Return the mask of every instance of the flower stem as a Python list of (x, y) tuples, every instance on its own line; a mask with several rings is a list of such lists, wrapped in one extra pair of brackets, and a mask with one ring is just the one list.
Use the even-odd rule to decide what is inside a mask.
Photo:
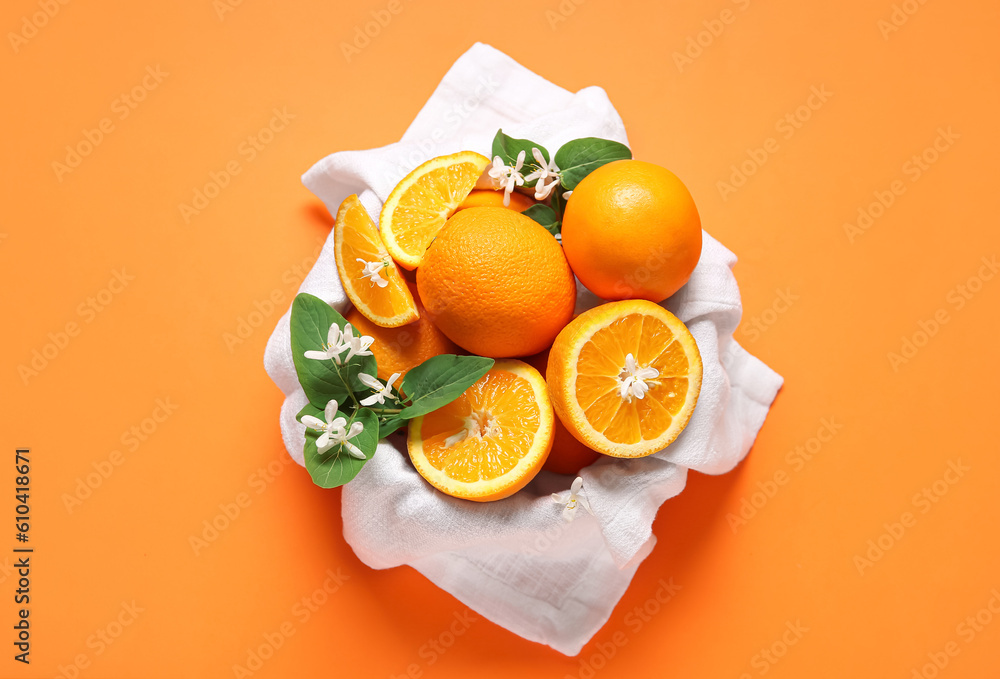
[(360, 404), (351, 387), (349, 369), (350, 371), (350, 364), (338, 365), (338, 371), (344, 384), (347, 388), (348, 393), (354, 405), (356, 410), (361, 407)]

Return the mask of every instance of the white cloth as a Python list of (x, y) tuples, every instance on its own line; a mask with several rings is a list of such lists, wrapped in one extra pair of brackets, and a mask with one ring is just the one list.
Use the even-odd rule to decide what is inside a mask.
[[(409, 564), (481, 615), (527, 639), (542, 643), (574, 656), (606, 621), (655, 541), (650, 528), (660, 504), (684, 490), (688, 468), (713, 475), (729, 471), (747, 454), (783, 379), (739, 346), (732, 336), (743, 311), (732, 268), (736, 257), (706, 233), (702, 255), (689, 283), (670, 299), (666, 306), (687, 324), (697, 341), (705, 365), (699, 403), (685, 432), (666, 450), (646, 458), (629, 461), (604, 458), (583, 471), (583, 492), (596, 516), (578, 510), (575, 521), (567, 524), (549, 494), (568, 490), (573, 478), (543, 471), (522, 491), (500, 502), (477, 504), (448, 497), (426, 484), (409, 463), (404, 445), (383, 442), (359, 475), (342, 490), (344, 536), (363, 563), (377, 569)], [(320, 160), (302, 179), (334, 215), (344, 197), (357, 192), (374, 218), (394, 185), (420, 161), (468, 148), (487, 154), (498, 127), (511, 136), (536, 140), (552, 151), (571, 139), (592, 135), (628, 143), (622, 121), (602, 89), (592, 86), (573, 94), (546, 81), (489, 46), (477, 43), (454, 64), (400, 141), (375, 150), (339, 152)], [(270, 338), (265, 355), (266, 371), (287, 396), (280, 417), (283, 438), (290, 455), (302, 465), (304, 430), (294, 416), (306, 402), (293, 368), (287, 312)], [(348, 303), (335, 270), (332, 235), (300, 288), (345, 311)], [(593, 307), (599, 301), (582, 289), (577, 308)]]

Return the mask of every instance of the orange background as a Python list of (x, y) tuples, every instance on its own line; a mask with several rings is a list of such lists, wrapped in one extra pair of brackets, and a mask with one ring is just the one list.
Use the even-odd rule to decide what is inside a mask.
[[(912, 677), (914, 672), (945, 677), (984, 677), (999, 672), (1000, 620), (987, 609), (1000, 583), (996, 438), (1000, 280), (980, 263), (999, 253), (995, 205), (998, 145), (998, 8), (987, 1), (902, 3), (892, 26), (893, 2), (808, 3), (789, 1), (465, 3), (372, 1), (298, 4), (246, 0), (220, 14), (222, 2), (144, 3), (68, 2), (32, 33), (44, 0), (8, 0), (1, 9), (4, 137), (0, 266), (2, 286), (2, 513), (13, 516), (14, 446), (32, 447), (32, 665), (13, 662), (14, 521), (0, 535), (0, 677), (228, 677), (269, 634), (293, 632), (253, 676), (483, 676)], [(284, 454), (277, 421), (281, 395), (261, 368), (265, 341), (329, 230), (331, 217), (300, 183), (300, 173), (329, 152), (378, 146), (397, 140), (452, 62), (479, 39), (570, 90), (601, 84), (624, 118), (635, 155), (674, 169), (695, 195), (706, 229), (735, 252), (745, 308), (737, 339), (787, 379), (748, 460), (722, 478), (691, 474), (686, 492), (663, 505), (654, 528), (660, 542), (605, 626), (578, 658), (567, 658), (479, 619), (453, 639), (447, 629), (465, 607), (407, 567), (377, 573), (360, 564), (341, 536), (340, 491), (322, 491)], [(241, 171), (187, 224), (178, 208), (233, 160)], [(767, 160), (732, 194), (717, 185), (772, 136)], [(296, 116), (250, 159), (240, 145), (270, 122), (275, 107)], [(896, 181), (905, 189), (859, 235), (844, 228)], [(68, 173), (53, 168), (106, 117), (104, 138)], [(238, 499), (246, 506), (196, 554), (190, 539)], [(809, 101), (812, 86), (832, 93), (796, 129), (779, 123)], [(933, 145), (940, 129), (957, 134), (917, 176), (911, 158)], [(344, 580), (322, 605), (295, 608), (323, 585), (327, 568)], [(65, 505), (70, 495), (102, 470), (107, 474), (80, 504)], [(374, 13), (388, 20), (366, 44), (356, 37)], [(656, 593), (671, 577), (680, 590), (662, 607)], [(49, 354), (36, 376), (25, 372), (36, 351)], [(825, 417), (842, 428), (815, 440)], [(894, 365), (907, 337), (921, 345)], [(119, 99), (137, 86), (135, 107)]]

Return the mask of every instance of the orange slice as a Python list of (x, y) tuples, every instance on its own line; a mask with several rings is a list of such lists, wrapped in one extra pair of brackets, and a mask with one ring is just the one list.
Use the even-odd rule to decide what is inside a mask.
[(381, 233), (387, 250), (400, 265), (411, 270), (419, 266), (425, 251), (447, 220), (471, 192), (490, 161), (479, 153), (465, 151), (449, 155), (437, 157), (422, 164), (405, 177), (391, 192), (382, 209), (379, 221)]
[(352, 195), (343, 201), (338, 211), (334, 228), (334, 248), (337, 270), (346, 294), (360, 313), (377, 325), (388, 328), (398, 327), (416, 321), (419, 316), (416, 304), (404, 278), (384, 246), (376, 226), (356, 195)]
[(453, 497), (483, 502), (505, 498), (524, 487), (542, 467), (552, 446), (554, 417), (545, 381), (537, 370), (522, 361), (506, 359), (496, 361), (495, 366), (453, 402), (433, 412), (410, 421), (407, 444), (410, 457), (417, 471), (435, 488)]
[(568, 324), (557, 337), (550, 351), (547, 377), (554, 408), (560, 419), (576, 438), (597, 451), (615, 457), (632, 458), (646, 456), (663, 449), (674, 441), (687, 424), (696, 405), (702, 381), (702, 361), (694, 338), (682, 322), (661, 306), (647, 300), (626, 300), (602, 305), (582, 314)]
[(505, 192), (491, 189), (477, 189), (471, 192), (459, 206), (456, 211), (472, 207), (506, 207), (521, 212), (538, 203), (530, 197), (517, 191), (511, 193), (508, 207), (503, 205)]

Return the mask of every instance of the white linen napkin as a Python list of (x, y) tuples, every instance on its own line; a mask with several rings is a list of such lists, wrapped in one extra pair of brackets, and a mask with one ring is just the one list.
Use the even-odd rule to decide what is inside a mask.
[[(595, 515), (579, 511), (574, 521), (566, 522), (550, 493), (568, 491), (573, 478), (543, 471), (526, 488), (508, 499), (482, 505), (452, 498), (433, 489), (415, 472), (399, 439), (381, 443), (373, 459), (342, 491), (344, 536), (362, 562), (377, 570), (408, 564), (481, 615), (526, 638), (574, 656), (605, 622), (655, 542), (651, 527), (660, 504), (684, 490), (688, 468), (715, 475), (731, 470), (749, 451), (783, 379), (743, 349), (732, 337), (742, 312), (739, 290), (731, 269), (737, 258), (706, 232), (702, 256), (688, 284), (665, 303), (693, 332), (704, 362), (701, 396), (688, 427), (669, 448), (649, 457), (630, 461), (605, 458), (582, 471), (583, 492)], [(574, 94), (546, 81), (491, 47), (478, 43), (457, 60), (399, 142), (378, 149), (339, 152), (320, 160), (302, 179), (335, 215), (342, 199), (355, 192), (376, 219), (383, 201), (401, 178), (424, 160), (468, 148), (489, 155), (491, 141), (499, 127), (511, 136), (536, 140), (552, 151), (569, 140), (592, 135), (628, 143), (622, 121), (602, 89), (590, 86)], [(292, 458), (303, 464), (304, 428), (294, 417), (307, 401), (294, 373), (287, 311), (269, 340), (265, 355), (265, 369), (286, 396), (280, 417), (283, 439)], [(317, 295), (344, 313), (349, 305), (335, 270), (332, 234), (299, 291)], [(581, 288), (578, 311), (601, 302)]]

